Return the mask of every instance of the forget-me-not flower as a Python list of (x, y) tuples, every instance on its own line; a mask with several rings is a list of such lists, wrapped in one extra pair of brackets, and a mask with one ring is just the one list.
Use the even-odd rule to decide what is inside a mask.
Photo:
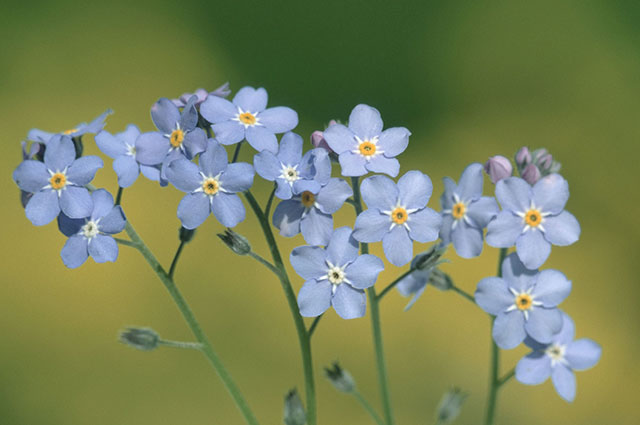
[(493, 197), (482, 196), (483, 184), (483, 166), (478, 163), (472, 163), (464, 170), (457, 185), (453, 180), (447, 177), (443, 179), (445, 189), (441, 199), (443, 221), (440, 236), (445, 244), (453, 242), (456, 251), (462, 258), (472, 258), (481, 254), (483, 246), (483, 230), (491, 220), (499, 211), (498, 205)]
[(163, 175), (166, 167), (172, 160), (182, 157), (192, 159), (199, 153), (203, 152), (207, 146), (207, 138), (203, 129), (197, 127), (198, 119), (198, 113), (195, 106), (197, 96), (192, 96), (182, 112), (167, 98), (160, 98), (151, 109), (151, 114), (153, 122), (160, 131), (143, 133), (137, 138), (135, 146), (136, 154), (135, 159), (141, 164), (151, 166), (162, 164)]
[(178, 206), (177, 215), (183, 226), (188, 229), (194, 229), (201, 225), (211, 213), (226, 227), (234, 227), (244, 219), (246, 212), (241, 200), (236, 193), (248, 190), (252, 186), (254, 175), (254, 168), (248, 163), (236, 163), (228, 164), (228, 157), (225, 149), (213, 139), (209, 139), (206, 151), (199, 156), (198, 166), (185, 158), (180, 158), (172, 161), (168, 166), (166, 171), (168, 180), (177, 188), (187, 193)]
[(256, 171), (260, 176), (269, 181), (275, 181), (277, 186), (275, 196), (284, 200), (291, 199), (293, 195), (298, 195), (305, 191), (309, 191), (317, 194), (322, 185), (326, 185), (331, 176), (331, 164), (326, 151), (319, 149), (310, 150), (302, 157), (303, 141), (300, 136), (289, 131), (281, 139), (277, 155), (265, 149), (254, 156), (254, 166)]
[(561, 176), (557, 174), (551, 174), (540, 179), (535, 185), (531, 186), (521, 178), (512, 177), (499, 181), (496, 186), (496, 197), (503, 209), (489, 224), (486, 238), (489, 245), (494, 247), (507, 248), (515, 244), (517, 253), (524, 265), (530, 269), (535, 269), (541, 266), (549, 256), (552, 245), (564, 246), (572, 244), (578, 240), (580, 233), (580, 226), (575, 217), (563, 209), (569, 197), (569, 190), (567, 181)]
[(90, 255), (97, 263), (114, 262), (118, 257), (118, 245), (111, 235), (119, 233), (123, 230), (126, 224), (126, 218), (120, 206), (114, 206), (114, 199), (104, 188), (92, 192), (93, 209), (88, 217), (81, 219), (72, 219), (63, 214), (58, 217), (59, 230), (69, 238), (61, 251), (61, 256), (65, 265), (70, 268), (76, 268), (83, 264)]
[(442, 218), (439, 213), (426, 206), (432, 193), (432, 183), (428, 176), (416, 170), (408, 172), (399, 179), (397, 185), (387, 177), (378, 175), (367, 178), (362, 182), (361, 187), (362, 198), (369, 209), (358, 215), (355, 225), (354, 236), (358, 241), (368, 243), (382, 241), (385, 255), (392, 264), (399, 266), (407, 264), (413, 257), (413, 241), (424, 243), (436, 240), (442, 223)]
[(293, 109), (286, 107), (278, 107), (266, 108), (268, 99), (267, 91), (263, 88), (244, 87), (237, 92), (232, 102), (217, 96), (208, 96), (200, 108), (201, 115), (212, 124), (211, 128), (220, 144), (227, 145), (234, 144), (246, 139), (253, 148), (260, 152), (266, 149), (276, 154), (278, 147), (277, 140), (275, 134), (288, 132), (298, 125), (298, 115)]
[(343, 176), (362, 176), (369, 172), (380, 173), (385, 173), (393, 177), (397, 177), (400, 167), (398, 161), (395, 157), (404, 151), (408, 145), (408, 139), (411, 133), (405, 127), (395, 127), (382, 131), (383, 123), (379, 111), (367, 105), (360, 104), (353, 109), (349, 117), (348, 127), (337, 123), (329, 126), (324, 132), (323, 136), (331, 149), (338, 154)]
[(518, 363), (515, 370), (515, 378), (523, 384), (534, 385), (543, 384), (550, 376), (557, 392), (562, 398), (569, 402), (574, 400), (576, 392), (576, 381), (573, 371), (580, 371), (588, 369), (596, 365), (600, 359), (602, 350), (599, 344), (590, 339), (585, 338), (574, 340), (575, 328), (573, 321), (566, 313), (562, 313), (563, 323), (561, 331), (553, 337), (549, 344), (541, 344), (528, 338), (524, 342), (535, 351), (522, 358)]
[(76, 159), (76, 153), (73, 142), (68, 136), (54, 135), (48, 142), (44, 157), (44, 162), (33, 160), (23, 161), (16, 169), (13, 174), (13, 178), (22, 191), (34, 193), (25, 208), (26, 217), (34, 224), (38, 226), (47, 224), (56, 218), (61, 211), (71, 218), (83, 218), (89, 216), (93, 208), (91, 197), (85, 186), (93, 179), (98, 169), (103, 166), (103, 162), (98, 156), (87, 156)]
[(337, 313), (343, 319), (359, 318), (365, 315), (366, 307), (366, 296), (363, 290), (374, 285), (378, 275), (384, 268), (383, 262), (377, 256), (366, 254), (358, 256), (359, 244), (352, 236), (352, 231), (348, 226), (334, 230), (326, 249), (316, 246), (304, 246), (296, 248), (291, 253), (290, 262), (298, 274), (306, 280), (298, 295), (298, 303), (301, 315), (305, 317), (314, 317), (322, 314), (332, 305)]
[(101, 151), (108, 156), (114, 159), (113, 168), (118, 178), (118, 182), (119, 186), (125, 188), (131, 186), (136, 180), (141, 171), (149, 180), (160, 181), (160, 171), (158, 167), (139, 164), (136, 160), (136, 150), (135, 143), (140, 133), (138, 127), (133, 124), (129, 124), (124, 132), (113, 135), (107, 131), (103, 130), (95, 136), (96, 143)]
[(27, 136), (28, 140), (42, 143), (46, 145), (53, 136), (57, 134), (65, 135), (74, 138), (79, 137), (85, 134), (95, 134), (104, 128), (106, 117), (114, 111), (109, 109), (88, 123), (81, 123), (69, 129), (56, 133), (47, 132), (39, 129), (31, 129)]
[(490, 277), (480, 280), (475, 295), (476, 303), (487, 313), (496, 316), (493, 326), (493, 338), (499, 347), (505, 349), (512, 349), (519, 345), (527, 335), (541, 343), (548, 343), (552, 341), (553, 336), (561, 330), (562, 324), (562, 316), (560, 311), (557, 307), (569, 294), (571, 290), (571, 282), (560, 272), (556, 270), (544, 270), (540, 272), (526, 268), (515, 253), (511, 253), (502, 264), (502, 277)]
[[(37, 159), (37, 155), (43, 150), (43, 146), (39, 143), (31, 143), (29, 147), (26, 141), (21, 142), (22, 149), (22, 153), (23, 161)], [(22, 190), (20, 190), (21, 198), (21, 203), (24, 209), (34, 193)]]

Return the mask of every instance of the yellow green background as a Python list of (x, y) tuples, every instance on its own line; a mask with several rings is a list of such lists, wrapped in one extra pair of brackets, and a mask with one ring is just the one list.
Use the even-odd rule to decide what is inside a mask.
[[(345, 120), (355, 104), (366, 103), (379, 108), (387, 126), (406, 126), (413, 132), (408, 150), (401, 156), (402, 172), (417, 168), (430, 175), (436, 188), (430, 206), (437, 208), (442, 176), (457, 178), (467, 164), (499, 153), (511, 157), (520, 146), (547, 147), (561, 164), (572, 191), (567, 208), (580, 220), (583, 235), (574, 246), (554, 249), (545, 267), (561, 269), (573, 282), (573, 293), (561, 306), (575, 319), (578, 337), (592, 337), (604, 347), (600, 364), (591, 371), (578, 373), (578, 395), (573, 405), (560, 400), (549, 382), (534, 388), (510, 381), (499, 396), (499, 424), (638, 424), (639, 241), (638, 164), (640, 132), (640, 9), (635, 1), (393, 2), (273, 1), (185, 2), (14, 2), (0, 12), (0, 121), (2, 125), (2, 281), (0, 285), (0, 423), (10, 425), (242, 424), (242, 419), (203, 355), (169, 348), (143, 354), (116, 342), (117, 331), (127, 325), (150, 326), (169, 339), (191, 340), (190, 332), (162, 286), (136, 251), (123, 246), (116, 264), (97, 265), (90, 260), (78, 270), (66, 270), (58, 254), (65, 240), (54, 224), (37, 229), (25, 218), (10, 174), (20, 161), (20, 142), (31, 127), (59, 132), (114, 108), (106, 129), (116, 133), (131, 122), (152, 131), (148, 108), (160, 97), (173, 97), (202, 86), (211, 89), (229, 80), (233, 91), (245, 85), (266, 87), (272, 105), (289, 105), (301, 115), (298, 131), (304, 138), (333, 118)], [(223, 359), (263, 424), (281, 423), (283, 395), (290, 387), (304, 387), (295, 332), (279, 283), (254, 261), (231, 254), (214, 236), (222, 227), (210, 218), (186, 248), (175, 277)], [(402, 312), (406, 301), (394, 291), (382, 302), (383, 330), (397, 424), (430, 424), (441, 393), (455, 384), (470, 393), (458, 424), (478, 424), (483, 415), (488, 373), (490, 328), (487, 316), (457, 295), (429, 289), (410, 312)], [(370, 424), (370, 420), (352, 398), (338, 393), (322, 378), (322, 367), (337, 359), (354, 375), (363, 394), (379, 407), (368, 318), (344, 322), (331, 310), (322, 321), (313, 341), (321, 424)], [(123, 194), (126, 216), (167, 266), (177, 246), (176, 208), (182, 193), (141, 179)], [(473, 291), (479, 279), (494, 274), (498, 250), (487, 247), (481, 257), (467, 261), (449, 253), (452, 263), (443, 267), (464, 290)], [(269, 255), (255, 219), (251, 216), (236, 229), (250, 238), (257, 252)], [(117, 184), (109, 158), (95, 183), (114, 192)], [(526, 350), (521, 347), (504, 354), (503, 371), (509, 370)], [(403, 271), (389, 264), (378, 282), (381, 286)], [(280, 241), (284, 255), (304, 241), (298, 237)], [(339, 225), (353, 225), (353, 212), (347, 207), (339, 215)], [(263, 203), (269, 186), (260, 182), (254, 191)], [(86, 152), (99, 155), (91, 137), (85, 138)], [(303, 282), (293, 274), (296, 292)], [(250, 162), (252, 153), (245, 149), (242, 158)], [(486, 194), (494, 188), (487, 180)]]

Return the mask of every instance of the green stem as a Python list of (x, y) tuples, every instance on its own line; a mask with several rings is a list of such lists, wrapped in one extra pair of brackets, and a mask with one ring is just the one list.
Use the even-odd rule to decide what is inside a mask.
[(121, 205), (122, 196), (124, 188), (123, 187), (119, 187), (116, 198), (115, 203), (116, 206)]
[(500, 387), (505, 384), (512, 378), (515, 376), (515, 368), (514, 368), (511, 370), (498, 380), (498, 386)]
[(461, 289), (454, 285), (450, 289), (464, 297), (466, 299), (475, 304), (475, 300), (474, 296)]
[(380, 292), (377, 296), (377, 300), (381, 300), (384, 296), (387, 293), (392, 289), (403, 279), (409, 275), (415, 270), (411, 269), (401, 275), (392, 282)]
[(385, 425), (385, 423), (375, 411), (365, 398), (355, 389), (352, 394), (361, 405), (378, 425)]
[(276, 187), (274, 187), (271, 193), (266, 206), (265, 208), (265, 212), (264, 214), (267, 219), (269, 219), (273, 201), (276, 189)]
[(202, 344), (194, 342), (187, 342), (167, 340), (159, 340), (157, 344), (168, 347), (186, 349), (191, 349), (202, 350)]
[[(382, 401), (384, 415), (386, 425), (394, 425), (386, 365), (384, 354), (382, 333), (380, 321), (380, 314), (378, 300), (376, 293), (375, 287), (372, 286), (366, 290), (369, 302), (375, 354), (378, 373), (378, 378)], [(354, 205), (357, 216), (362, 212), (362, 203), (358, 177), (352, 177), (352, 182)], [(369, 252), (367, 243), (360, 244), (362, 254), (366, 254)]]
[(170, 267), (168, 275), (169, 275), (169, 278), (173, 279), (173, 278), (177, 264), (185, 243), (184, 241), (181, 241), (174, 257)]
[(308, 425), (316, 425), (317, 418), (315, 388), (310, 340), (310, 336), (306, 329), (302, 316), (300, 315), (295, 294), (292, 287), (275, 239), (267, 217), (260, 207), (257, 201), (250, 191), (246, 191), (244, 195), (258, 219), (264, 234), (272, 256), (275, 266), (279, 271), (279, 279), (287, 300), (290, 311), (293, 318), (297, 333), (301, 352), (305, 382), (306, 405), (307, 411), (307, 419)]
[(245, 142), (241, 141), (236, 146), (233, 157), (231, 163), (235, 163), (237, 160), (238, 159), (242, 144)]
[(248, 255), (266, 267), (278, 277), (280, 277), (280, 273), (279, 270), (268, 261), (259, 255), (251, 251)]
[(138, 245), (135, 243), (128, 240), (123, 239), (114, 237), (114, 239), (117, 243), (122, 245), (127, 246), (138, 249)]
[[(494, 421), (497, 402), (498, 390), (500, 386), (499, 372), (500, 354), (499, 348), (491, 337), (491, 361), (490, 366), (489, 389), (488, 395), (485, 421), (485, 425), (493, 425)], [(507, 249), (501, 247), (499, 257), (497, 275), (498, 277), (502, 277), (502, 264), (507, 253)], [(491, 323), (493, 324), (496, 318), (493, 318)]]
[(164, 285), (199, 343), (202, 345), (201, 350), (207, 358), (220, 378), (242, 414), (248, 425), (258, 425), (258, 421), (252, 412), (248, 404), (207, 338), (189, 306), (172, 279), (165, 271), (154, 255), (146, 245), (128, 221), (125, 230), (133, 243), (140, 252)]
[(311, 325), (308, 330), (309, 339), (311, 337), (317, 326), (320, 320), (323, 316), (323, 314), (321, 314), (314, 319)]

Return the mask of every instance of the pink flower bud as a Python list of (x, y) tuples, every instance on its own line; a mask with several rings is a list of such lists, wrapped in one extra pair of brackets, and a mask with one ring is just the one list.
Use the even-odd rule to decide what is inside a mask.
[(540, 178), (541, 174), (537, 166), (533, 164), (528, 164), (524, 169), (521, 175), (522, 178), (530, 184), (532, 185), (536, 183)]
[[(326, 149), (329, 153), (333, 153), (333, 150), (329, 146), (323, 136), (323, 132), (318, 130), (312, 133), (311, 138), (311, 144), (316, 148), (322, 148)], [(334, 120), (329, 121), (329, 126), (336, 124), (338, 123)]]
[(489, 158), (485, 164), (484, 167), (485, 172), (488, 174), (491, 180), (495, 184), (502, 179), (512, 176), (513, 168), (510, 161), (503, 156), (498, 155)]
[(520, 166), (523, 166), (528, 164), (531, 162), (532, 158), (528, 148), (527, 147), (523, 147), (516, 153), (515, 158), (516, 163)]

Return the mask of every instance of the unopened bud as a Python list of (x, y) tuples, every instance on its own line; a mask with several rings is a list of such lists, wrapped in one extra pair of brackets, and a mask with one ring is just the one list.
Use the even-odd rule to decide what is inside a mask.
[(435, 245), (427, 251), (423, 253), (417, 255), (413, 260), (411, 266), (412, 269), (422, 270), (426, 270), (430, 269), (445, 261), (439, 259), (443, 256), (447, 249), (447, 245)]
[(561, 163), (557, 161), (553, 161), (548, 171), (550, 174), (553, 173), (559, 173), (559, 172), (561, 169)]
[(521, 174), (521, 177), (530, 184), (532, 185), (534, 184), (540, 179), (541, 175), (540, 171), (537, 166), (533, 164), (528, 164), (524, 169)]
[(338, 391), (346, 393), (352, 393), (355, 389), (355, 382), (353, 378), (349, 372), (341, 368), (338, 362), (334, 362), (332, 366), (324, 369), (326, 376), (332, 384)]
[(532, 156), (531, 162), (538, 164), (542, 157), (543, 157), (548, 154), (548, 153), (547, 149), (543, 148), (542, 148), (534, 150), (531, 154), (531, 158)]
[(128, 328), (120, 333), (119, 338), (120, 342), (142, 351), (151, 351), (158, 347), (160, 339), (159, 335), (153, 330), (149, 328)]
[(547, 153), (539, 158), (537, 162), (537, 164), (539, 168), (543, 172), (548, 171), (552, 164), (553, 160), (553, 159), (552, 155)]
[(450, 290), (453, 286), (453, 282), (449, 275), (443, 272), (439, 268), (434, 268), (430, 274), (428, 283), (435, 287), (437, 289), (441, 291), (445, 291)]
[(511, 176), (513, 171), (513, 168), (510, 161), (504, 156), (496, 155), (488, 159), (484, 166), (484, 170), (489, 176), (491, 180), (495, 184), (501, 180)]
[(516, 153), (515, 157), (515, 161), (519, 168), (520, 169), (524, 168), (527, 165), (531, 162), (532, 158), (528, 148), (527, 147), (523, 147)]
[(248, 255), (251, 251), (251, 247), (249, 241), (243, 236), (237, 233), (230, 229), (226, 229), (225, 233), (216, 235), (232, 250), (232, 251), (239, 255)]
[[(318, 130), (313, 132), (310, 138), (311, 140), (311, 144), (316, 148), (322, 148), (328, 151), (330, 154), (334, 152), (329, 146), (325, 139), (324, 140), (323, 131)], [(334, 120), (329, 121), (329, 126), (336, 124), (338, 123)]]
[(453, 388), (444, 394), (438, 406), (436, 414), (436, 423), (439, 425), (447, 425), (452, 423), (459, 415), (463, 404), (468, 395), (457, 388)]
[(187, 229), (183, 227), (181, 227), (179, 231), (179, 241), (187, 243), (191, 241), (195, 235), (196, 229)]
[(302, 425), (306, 424), (306, 416), (302, 402), (298, 394), (295, 388), (289, 391), (285, 397), (284, 414), (284, 425)]

